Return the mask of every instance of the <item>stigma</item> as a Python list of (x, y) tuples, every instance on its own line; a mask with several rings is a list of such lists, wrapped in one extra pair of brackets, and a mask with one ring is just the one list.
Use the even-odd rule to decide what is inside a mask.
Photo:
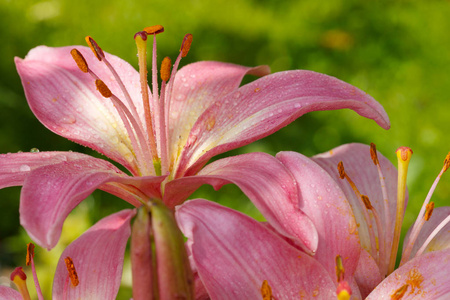
[[(168, 175), (172, 170), (176, 162), (170, 160), (170, 156), (168, 144), (169, 137), (169, 105), (173, 87), (173, 83), (181, 58), (187, 56), (192, 43), (192, 35), (188, 34), (184, 37), (179, 50), (179, 54), (174, 63), (167, 57), (162, 61), (160, 71), (160, 78), (158, 78), (156, 35), (164, 32), (164, 26), (156, 25), (145, 28), (134, 35), (137, 51), (140, 79), (140, 85), (143, 114), (137, 111), (135, 104), (136, 99), (132, 99), (121, 78), (109, 61), (108, 56), (92, 37), (87, 36), (85, 40), (97, 60), (105, 65), (120, 88), (121, 95), (115, 94), (107, 85), (89, 66), (82, 54), (76, 49), (71, 49), (71, 54), (76, 64), (81, 71), (90, 75), (98, 91), (103, 97), (112, 102), (124, 126), (131, 145), (131, 155), (124, 155), (132, 167), (131, 171), (135, 176), (158, 175)], [(147, 53), (147, 42), (149, 37), (153, 37), (150, 80), (152, 89), (148, 88)], [(159, 89), (159, 80), (162, 84)]]

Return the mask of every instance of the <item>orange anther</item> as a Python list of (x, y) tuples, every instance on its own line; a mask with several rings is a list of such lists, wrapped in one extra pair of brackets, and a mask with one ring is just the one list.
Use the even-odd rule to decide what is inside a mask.
[(85, 73), (87, 73), (89, 69), (88, 66), (88, 65), (82, 54), (76, 49), (72, 49), (71, 52), (71, 54), (79, 69)]
[(262, 299), (265, 300), (271, 300), (273, 299), (272, 292), (270, 285), (269, 285), (267, 280), (264, 280), (261, 287), (261, 291)]
[(88, 36), (87, 35), (85, 39), (88, 45), (95, 55), (100, 62), (105, 56), (103, 51), (98, 44), (94, 41), (92, 37)]
[(28, 267), (31, 263), (32, 258), (34, 258), (34, 250), (35, 248), (34, 244), (30, 243), (28, 243), (27, 246), (27, 253), (26, 260), (26, 264)]
[(160, 69), (161, 79), (164, 81), (168, 81), (170, 77), (171, 65), (171, 60), (169, 57), (165, 57), (162, 62), (161, 65), (161, 71)]
[(375, 165), (378, 165), (379, 163), (377, 155), (376, 145), (373, 143), (371, 143), (370, 146), (370, 151), (371, 157)]
[(370, 210), (374, 207), (371, 204), (370, 200), (369, 200), (368, 196), (364, 195), (361, 195), (361, 198), (366, 208), (366, 209)]
[(76, 287), (79, 283), (78, 275), (77, 274), (73, 261), (70, 257), (67, 257), (63, 260), (65, 260), (66, 265), (72, 285)]
[(102, 80), (98, 79), (95, 82), (97, 89), (102, 95), (103, 97), (108, 98), (112, 96), (112, 93), (105, 83)]
[(164, 32), (164, 27), (161, 25), (153, 25), (155, 26), (150, 26), (143, 29), (148, 35), (154, 34), (158, 34)]
[(444, 173), (450, 166), (450, 152), (449, 152), (446, 157), (444, 161)]
[(344, 168), (343, 162), (341, 160), (338, 164), (338, 169), (340, 178), (343, 179), (345, 178), (346, 174)]
[(433, 212), (434, 208), (434, 202), (431, 202), (426, 205), (426, 209), (424, 217), (425, 221), (428, 221), (430, 218)]
[(186, 34), (183, 40), (180, 50), (182, 57), (185, 57), (188, 53), (191, 46), (191, 45), (193, 38), (192, 34)]

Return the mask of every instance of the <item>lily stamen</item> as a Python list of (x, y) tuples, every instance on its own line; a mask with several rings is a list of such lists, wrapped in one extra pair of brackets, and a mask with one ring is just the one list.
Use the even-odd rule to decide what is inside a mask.
[(272, 290), (267, 280), (264, 280), (261, 287), (261, 292), (262, 300), (272, 300), (274, 299), (272, 295)]
[[(432, 196), (441, 177), (445, 171), (449, 168), (450, 162), (450, 151), (444, 160), (444, 164), (442, 168), (437, 177), (433, 183), (429, 191), (411, 231), (402, 255), (401, 265), (405, 263), (409, 259), (412, 249), (417, 238), (424, 224), (431, 216), (434, 206), (433, 202), (430, 202)], [(440, 229), (436, 231), (437, 227), (429, 237), (428, 237), (426, 245), (430, 242), (433, 237), (438, 233)], [(438, 227), (444, 223), (445, 223), (441, 228), (449, 221), (444, 220)], [(422, 252), (425, 249), (424, 244), (421, 248)]]
[(28, 243), (27, 245), (27, 249), (26, 264), (28, 267), (31, 263), (33, 277), (37, 293), (38, 297), (39, 300), (43, 300), (44, 299), (42, 293), (39, 282), (37, 276), (36, 270), (34, 262), (34, 249), (35, 247), (33, 243)]
[[(376, 166), (378, 171), (379, 179), (381, 187), (383, 198), (383, 203), (385, 218), (385, 227), (383, 228), (391, 228), (390, 219), (391, 221), (390, 217), (391, 213), (390, 214), (389, 199), (388, 194), (386, 186), (385, 177), (383, 174), (377, 153), (376, 146), (373, 142), (370, 145), (370, 152), (372, 160)], [(390, 236), (390, 232), (389, 230), (385, 230), (384, 234), (385, 238), (386, 241), (389, 241), (393, 238)], [(386, 248), (382, 250), (387, 254), (391, 250)], [(387, 247), (387, 243), (386, 242), (386, 247)]]
[(148, 168), (147, 163), (150, 158), (147, 151), (145, 151), (146, 145), (138, 142), (141, 141), (145, 141), (145, 137), (138, 124), (136, 119), (134, 119), (131, 113), (121, 100), (116, 96), (114, 95), (103, 81), (99, 79), (96, 79), (95, 83), (98, 91), (102, 94), (103, 97), (108, 98), (112, 101), (122, 121), (129, 136), (134, 149), (137, 160), (138, 165), (140, 166), (139, 170), (143, 169), (148, 172)]
[(348, 175), (345, 171), (344, 166), (342, 161), (341, 160), (338, 164), (338, 168), (339, 174), (341, 179), (346, 179), (353, 190), (355, 194), (360, 201), (358, 201), (361, 207), (364, 217), (365, 220), (368, 225), (367, 227), (370, 239), (371, 249), (371, 253), (374, 258), (378, 257), (377, 249), (376, 245), (377, 246), (375, 234), (373, 227), (372, 221), (368, 213), (368, 210), (363, 200), (362, 195), (357, 188), (355, 184)]

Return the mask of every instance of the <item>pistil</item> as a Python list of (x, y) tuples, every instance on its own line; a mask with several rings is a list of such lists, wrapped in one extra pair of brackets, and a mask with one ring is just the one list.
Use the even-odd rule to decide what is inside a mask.
[(397, 255), (403, 218), (405, 206), (406, 184), (407, 173), (410, 160), (413, 152), (410, 148), (405, 147), (401, 147), (396, 151), (398, 160), (398, 175), (397, 198), (397, 206), (394, 232), (391, 251), (390, 255), (390, 259), (388, 267), (388, 274), (392, 273), (395, 268), (396, 257)]
[(26, 275), (23, 271), (22, 267), (18, 267), (11, 273), (10, 277), (11, 281), (13, 281), (22, 297), (25, 300), (31, 300), (31, 298), (29, 292), (27, 288), (26, 281), (27, 276)]

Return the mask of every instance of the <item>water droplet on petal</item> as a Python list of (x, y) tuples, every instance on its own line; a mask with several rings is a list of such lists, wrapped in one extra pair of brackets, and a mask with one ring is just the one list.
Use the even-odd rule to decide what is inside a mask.
[(23, 164), (25, 165), (21, 165), (19, 169), (21, 172), (27, 172), (31, 170), (31, 169), (29, 165)]
[(294, 103), (294, 108), (300, 108), (303, 106), (301, 104), (297, 103), (295, 105)]
[(68, 115), (64, 117), (61, 120), (62, 123), (69, 124), (74, 124), (76, 122), (76, 118), (72, 115)]
[(39, 151), (39, 149), (37, 148), (34, 148), (30, 149), (30, 152), (33, 153), (38, 153)]

